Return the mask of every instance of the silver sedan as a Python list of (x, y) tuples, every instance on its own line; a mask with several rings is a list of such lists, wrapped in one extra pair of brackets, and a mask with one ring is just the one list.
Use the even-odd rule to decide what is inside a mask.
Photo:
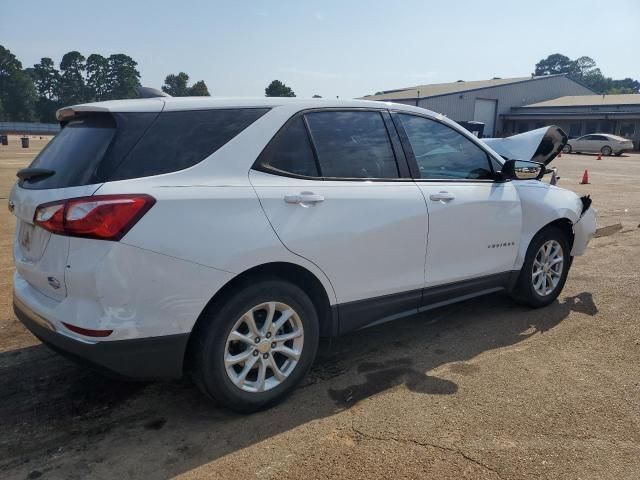
[(585, 152), (600, 153), (606, 156), (613, 154), (620, 155), (627, 151), (633, 150), (633, 142), (628, 139), (614, 135), (608, 134), (590, 134), (574, 139), (570, 139), (563, 149), (563, 153), (578, 153)]

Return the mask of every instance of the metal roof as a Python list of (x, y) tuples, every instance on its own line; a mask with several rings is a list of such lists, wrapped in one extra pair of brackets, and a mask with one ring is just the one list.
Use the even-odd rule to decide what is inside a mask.
[(570, 96), (565, 96), (550, 100), (524, 106), (519, 108), (565, 107), (582, 106), (602, 106), (625, 105), (640, 105), (640, 94), (611, 94), (609, 95), (592, 95)]
[(499, 78), (487, 80), (469, 81), (462, 81), (434, 84), (429, 84), (384, 91), (380, 94), (372, 95), (368, 95), (362, 98), (368, 100), (384, 100), (407, 99), (423, 98), (449, 94), (494, 87), (523, 82), (541, 80), (559, 76), (566, 76), (563, 74), (558, 75), (550, 75), (533, 77)]

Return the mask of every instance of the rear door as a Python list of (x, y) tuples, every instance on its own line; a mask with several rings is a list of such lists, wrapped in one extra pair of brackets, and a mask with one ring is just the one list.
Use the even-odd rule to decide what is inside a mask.
[(435, 119), (410, 114), (398, 113), (393, 116), (405, 140), (405, 150), (415, 170), (414, 176), (426, 199), (429, 213), (429, 230), (425, 279), (426, 287), (448, 284), (510, 272), (513, 267), (519, 246), (522, 218), (519, 196), (512, 182), (499, 182), (494, 180), (493, 170), (500, 169), (499, 163), (491, 158), (480, 146), (457, 130)]
[[(426, 206), (422, 193), (411, 179), (396, 135), (387, 112), (372, 110), (329, 110), (307, 112), (291, 119), (269, 144), (249, 174), (267, 216), (281, 240), (288, 249), (318, 265), (330, 279), (340, 304), (350, 304), (353, 309), (341, 305), (341, 328), (352, 329), (382, 318), (390, 311), (398, 312), (417, 309), (424, 281), (424, 267), (428, 224)], [(379, 308), (370, 311), (357, 301), (383, 297)], [(342, 316), (342, 307), (353, 314)]]

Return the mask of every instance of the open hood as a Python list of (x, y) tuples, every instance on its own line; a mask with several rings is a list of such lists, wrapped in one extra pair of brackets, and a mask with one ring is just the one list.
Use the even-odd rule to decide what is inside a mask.
[(568, 137), (563, 130), (556, 126), (549, 126), (504, 138), (488, 138), (482, 139), (487, 145), (506, 159), (535, 161), (547, 165), (557, 156), (568, 141)]

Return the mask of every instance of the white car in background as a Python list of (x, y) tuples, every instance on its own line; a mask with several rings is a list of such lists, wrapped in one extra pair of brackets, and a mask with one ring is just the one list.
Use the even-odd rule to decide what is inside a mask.
[(574, 139), (570, 139), (563, 149), (563, 153), (580, 153), (584, 152), (595, 153), (600, 153), (606, 156), (613, 154), (620, 155), (625, 152), (633, 150), (634, 146), (631, 140), (611, 134), (590, 134)]
[(45, 343), (60, 352), (131, 379), (177, 378), (187, 371), (203, 391), (231, 409), (253, 412), (285, 397), (305, 375), (315, 358), (319, 337), (337, 335), (484, 294), (502, 291), (535, 308), (553, 303), (563, 288), (574, 255), (582, 255), (595, 231), (595, 214), (589, 199), (539, 181), (567, 138), (555, 126), (491, 143), (495, 150), (443, 116), (420, 108), (379, 102), (267, 98), (255, 100), (212, 99), (199, 97), (113, 101), (68, 107), (57, 112), (63, 129), (19, 176), (8, 205), (18, 219), (15, 240), (14, 309), (18, 318)]

